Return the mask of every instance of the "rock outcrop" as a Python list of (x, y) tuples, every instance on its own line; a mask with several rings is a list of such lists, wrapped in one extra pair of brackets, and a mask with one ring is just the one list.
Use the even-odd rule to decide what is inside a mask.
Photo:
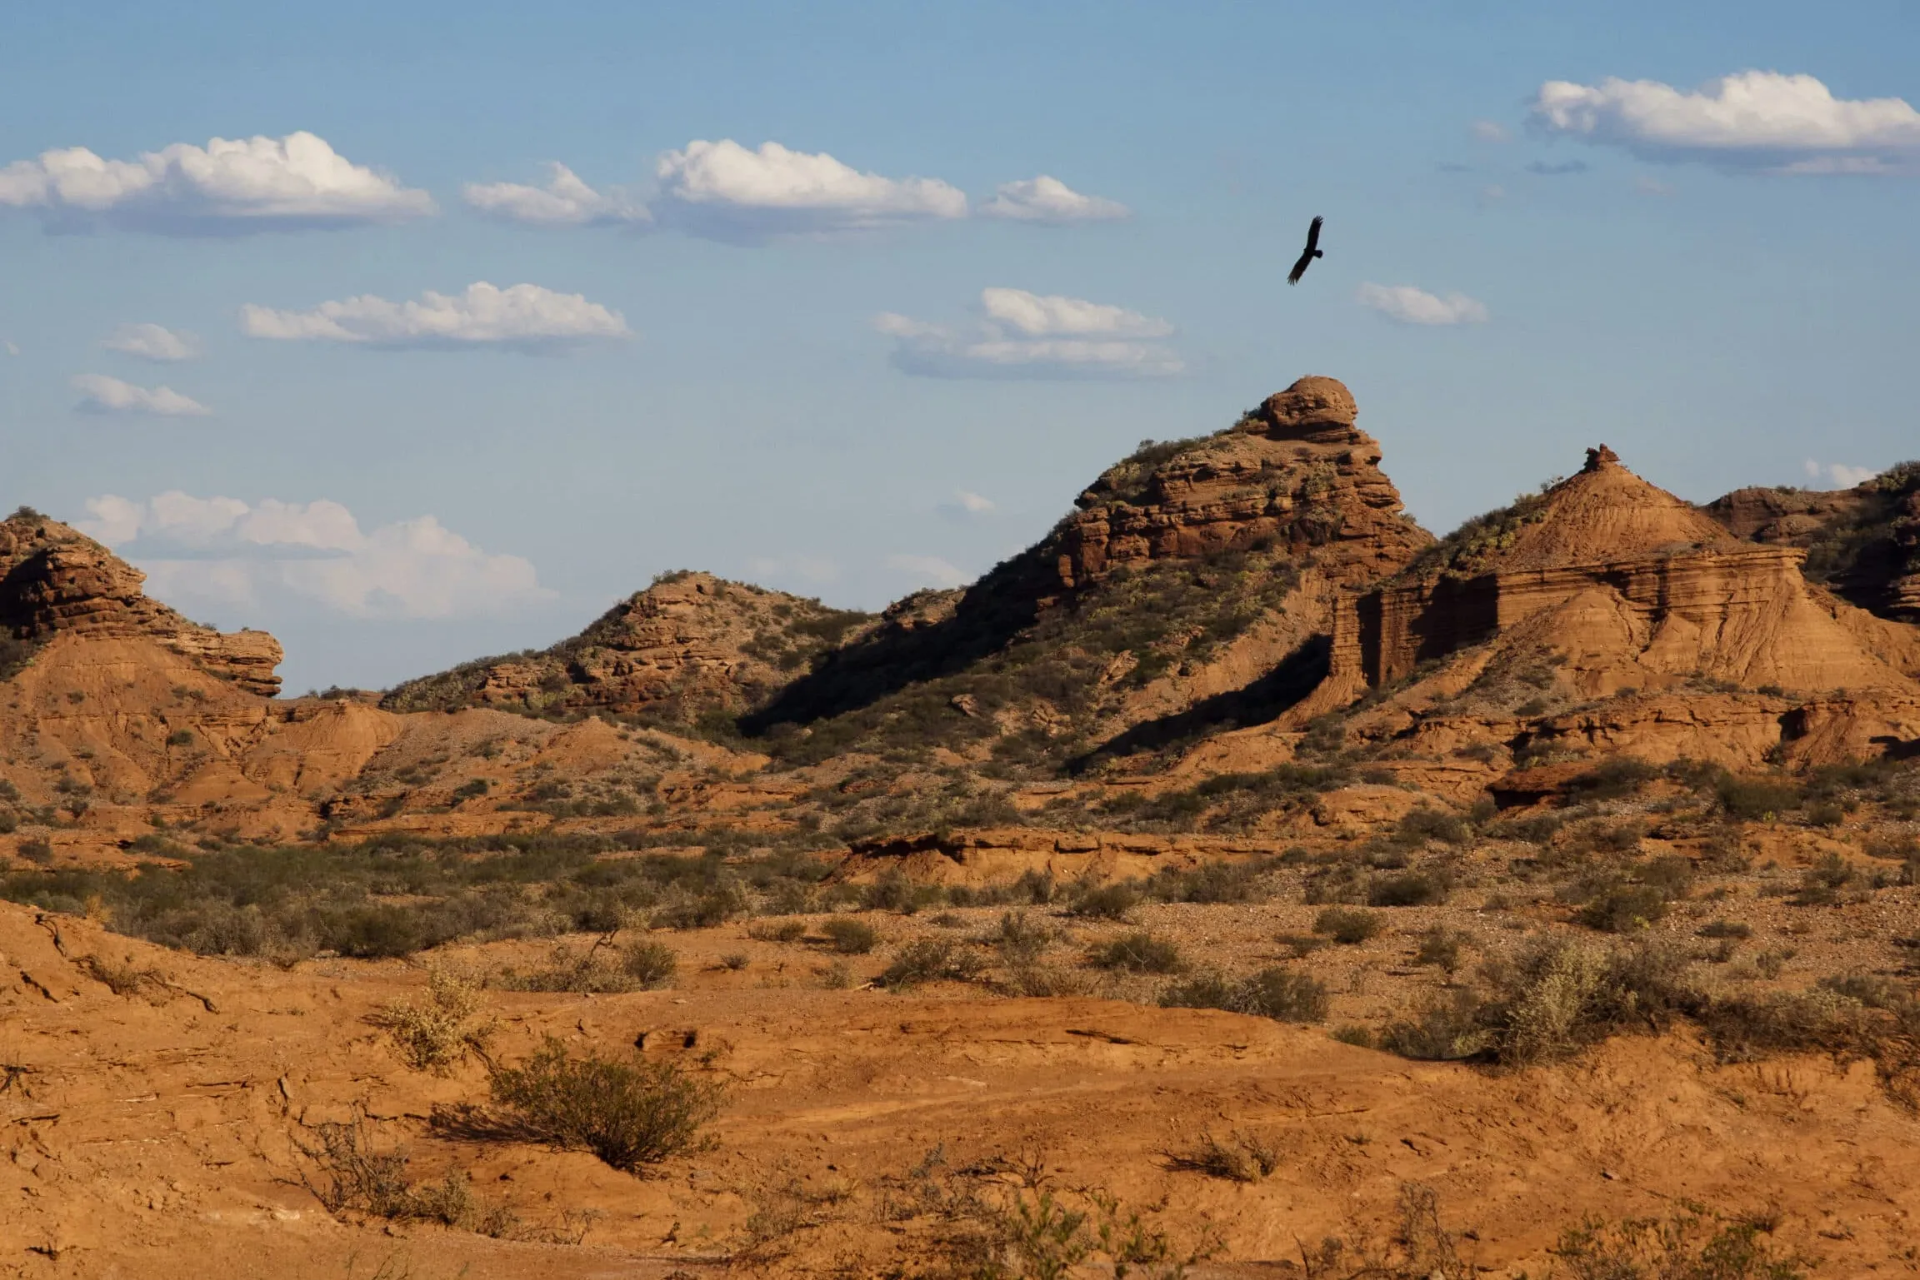
[(1798, 547), (1806, 551), (1805, 573), (1851, 602), (1886, 617), (1908, 622), (1920, 622), (1920, 464), (1906, 463), (1848, 490), (1814, 491), (1782, 487), (1758, 487), (1736, 490), (1708, 505), (1704, 510), (1738, 538), (1767, 545)]
[(270, 698), (279, 692), (280, 680), (275, 670), (284, 653), (272, 635), (251, 629), (227, 634), (195, 623), (143, 593), (144, 574), (71, 527), (24, 509), (0, 523), (0, 632), (19, 642), (36, 645), (58, 634), (114, 639), (147, 638), (192, 660), (197, 666), (251, 693)]
[(1333, 378), (1307, 377), (1271, 397), (1227, 431), (1196, 440), (1150, 445), (1104, 473), (1076, 502), (1082, 511), (1065, 521), (1055, 536), (1054, 558), (1062, 585), (1072, 587), (1095, 581), (1121, 564), (1195, 556), (1262, 543), (1277, 544), (1302, 557), (1311, 553), (1315, 566), (1332, 581), (1356, 586), (1399, 569), (1433, 539), (1403, 512), (1399, 492), (1379, 468), (1381, 447), (1355, 425), (1357, 408), (1350, 390)]
[(467, 705), (540, 712), (597, 710), (685, 725), (711, 712), (734, 714), (750, 709), (806, 669), (812, 658), (870, 619), (862, 613), (832, 609), (814, 600), (721, 579), (705, 572), (670, 574), (618, 604), (578, 635), (546, 650), (480, 660), (397, 686), (381, 704), (394, 711), (445, 710)]

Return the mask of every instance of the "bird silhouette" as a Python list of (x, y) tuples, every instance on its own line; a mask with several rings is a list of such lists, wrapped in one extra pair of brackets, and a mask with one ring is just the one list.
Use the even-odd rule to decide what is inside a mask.
[(1290, 271), (1287, 282), (1291, 285), (1297, 284), (1313, 260), (1324, 256), (1324, 252), (1317, 247), (1324, 217), (1316, 215), (1311, 222), (1305, 249)]

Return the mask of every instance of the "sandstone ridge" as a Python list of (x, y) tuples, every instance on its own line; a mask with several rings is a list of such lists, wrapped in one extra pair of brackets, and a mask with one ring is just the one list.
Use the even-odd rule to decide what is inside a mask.
[(108, 639), (149, 639), (191, 660), (195, 665), (247, 691), (267, 698), (279, 693), (280, 681), (275, 671), (284, 653), (272, 635), (251, 629), (229, 634), (195, 623), (143, 593), (144, 574), (74, 528), (24, 509), (0, 523), (0, 629), (16, 641), (35, 646), (59, 634)]

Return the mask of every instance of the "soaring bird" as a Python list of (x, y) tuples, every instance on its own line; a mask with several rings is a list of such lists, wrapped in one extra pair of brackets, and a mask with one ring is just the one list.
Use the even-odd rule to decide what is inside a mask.
[(1290, 271), (1287, 282), (1291, 285), (1297, 284), (1313, 260), (1324, 256), (1324, 252), (1317, 247), (1324, 217), (1316, 215), (1311, 222), (1305, 249)]

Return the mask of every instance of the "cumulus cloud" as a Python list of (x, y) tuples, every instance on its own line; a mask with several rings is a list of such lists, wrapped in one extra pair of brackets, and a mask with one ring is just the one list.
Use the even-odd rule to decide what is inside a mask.
[(76, 407), (77, 411), (100, 414), (136, 413), (163, 416), (205, 416), (211, 411), (204, 405), (164, 385), (149, 389), (101, 374), (83, 374), (72, 378), (71, 385), (83, 395)]
[(657, 219), (691, 233), (724, 240), (751, 241), (778, 235), (836, 233), (918, 221), (964, 218), (969, 210), (965, 194), (942, 180), (921, 177), (893, 178), (856, 170), (828, 154), (794, 151), (770, 140), (754, 151), (727, 138), (717, 141), (696, 140), (661, 156), (656, 167), (659, 190), (654, 212)]
[(1530, 108), (1530, 121), (1541, 131), (1624, 148), (1646, 160), (1701, 161), (1729, 168), (1794, 173), (1883, 173), (1920, 168), (1920, 112), (1900, 98), (1840, 100), (1815, 76), (1751, 70), (1713, 80), (1695, 91), (1684, 91), (1660, 82), (1608, 78), (1593, 86), (1553, 80), (1541, 85)]
[(427, 291), (419, 301), (394, 302), (371, 294), (329, 302), (307, 311), (277, 310), (253, 304), (242, 307), (241, 326), (249, 336), (278, 340), (315, 340), (393, 348), (459, 349), (493, 345), (532, 351), (549, 350), (632, 335), (621, 314), (574, 294), (563, 294), (525, 282), (505, 289), (478, 281), (456, 296)]
[(1119, 202), (1074, 191), (1058, 179), (1042, 174), (1034, 178), (1002, 184), (996, 188), (996, 196), (979, 207), (983, 216), (1033, 222), (1056, 224), (1123, 219), (1130, 215), (1130, 210)]
[(911, 577), (917, 585), (949, 588), (963, 585), (971, 580), (970, 574), (940, 557), (917, 554), (894, 554), (886, 558), (887, 567)]
[(200, 354), (199, 338), (190, 332), (169, 330), (157, 323), (122, 324), (101, 343), (104, 348), (157, 362), (171, 362), (192, 359)]
[(595, 191), (564, 165), (551, 162), (549, 183), (543, 187), (506, 183), (484, 184), (470, 183), (463, 186), (463, 197), (469, 205), (486, 215), (507, 221), (538, 226), (563, 227), (648, 224), (653, 220), (645, 204), (631, 199), (622, 188), (610, 188), (605, 192)]
[(355, 617), (445, 618), (499, 612), (552, 594), (539, 586), (533, 564), (518, 556), (489, 554), (426, 515), (363, 531), (349, 508), (327, 499), (301, 504), (268, 499), (254, 504), (228, 497), (199, 497), (172, 490), (145, 501), (107, 495), (87, 500), (88, 518), (74, 523), (83, 531), (115, 549), (147, 572), (149, 593), (163, 599), (253, 607), (274, 596), (298, 598)]
[(1038, 295), (1024, 290), (996, 287), (981, 291), (981, 321), (958, 328), (924, 322), (893, 313), (881, 313), (872, 321), (876, 330), (897, 339), (891, 363), (904, 372), (918, 376), (961, 378), (1118, 378), (1168, 376), (1185, 368), (1177, 354), (1156, 339), (1171, 335), (1173, 327), (1169, 322), (1120, 307), (1059, 295)]
[(1463, 294), (1453, 293), (1443, 298), (1410, 285), (1387, 286), (1364, 282), (1355, 294), (1360, 304), (1381, 313), (1398, 322), (1417, 325), (1440, 326), (1487, 322), (1490, 314), (1484, 304)]
[(1876, 477), (1880, 473), (1871, 468), (1851, 466), (1843, 464), (1823, 464), (1808, 458), (1804, 463), (1806, 474), (1815, 480), (1830, 479), (1836, 488), (1852, 488)]
[(427, 192), (403, 188), (396, 178), (350, 162), (313, 133), (297, 132), (280, 139), (258, 136), (243, 140), (211, 139), (205, 147), (179, 143), (127, 160), (108, 160), (83, 147), (46, 151), (35, 159), (16, 161), (0, 169), (0, 205), (36, 212), (51, 230), (82, 230), (105, 226), (174, 235), (240, 234), (271, 229), (325, 228), (401, 220), (432, 214), (436, 207)]
[(1511, 132), (1504, 124), (1488, 119), (1479, 119), (1472, 122), (1471, 131), (1474, 137), (1482, 141), (1497, 143), (1505, 143), (1511, 139)]

